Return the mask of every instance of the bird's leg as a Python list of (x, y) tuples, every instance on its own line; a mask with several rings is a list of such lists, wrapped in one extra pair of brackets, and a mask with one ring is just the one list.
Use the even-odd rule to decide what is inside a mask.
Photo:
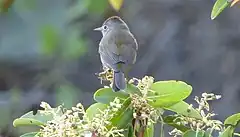
[(113, 78), (113, 70), (105, 67), (103, 67), (103, 69), (104, 71), (97, 74), (98, 78), (101, 80), (101, 85), (103, 80), (104, 80), (112, 82)]
[(112, 69), (108, 69), (106, 73), (106, 78), (107, 80), (112, 82), (113, 80), (113, 70)]

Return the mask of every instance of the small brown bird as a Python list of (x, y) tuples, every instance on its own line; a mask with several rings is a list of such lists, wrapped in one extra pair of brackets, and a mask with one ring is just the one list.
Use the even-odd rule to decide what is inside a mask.
[(93, 30), (101, 31), (103, 36), (100, 42), (99, 47), (99, 51), (100, 57), (103, 67), (103, 68), (107, 68), (112, 69), (114, 73), (113, 78), (113, 82), (112, 89), (115, 91), (124, 90), (126, 87), (125, 74), (126, 76), (131, 67), (136, 61), (137, 52), (138, 48), (138, 45), (136, 40), (130, 31), (127, 25), (121, 18), (117, 16), (114, 16), (109, 18), (105, 21), (101, 27), (95, 29)]

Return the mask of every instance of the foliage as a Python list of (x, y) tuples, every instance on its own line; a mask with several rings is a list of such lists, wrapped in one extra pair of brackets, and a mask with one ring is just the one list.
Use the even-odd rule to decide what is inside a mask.
[(121, 7), (123, 3), (123, 0), (109, 0), (109, 2), (113, 8), (117, 11), (120, 10)]
[[(212, 9), (211, 16), (211, 18), (212, 20), (216, 18), (224, 9), (230, 5), (230, 7), (234, 6), (235, 4), (239, 2), (239, 0), (216, 0), (216, 1)], [(85, 0), (85, 4), (81, 4), (82, 5), (86, 6), (91, 11), (97, 12), (102, 11), (105, 7), (105, 0), (104, 1), (98, 0), (101, 1), (97, 4), (91, 0)], [(0, 11), (4, 12), (8, 11), (8, 10), (11, 6), (13, 4), (14, 0), (1, 0), (0, 3)], [(123, 4), (124, 0), (108, 0), (109, 4), (111, 5), (114, 10), (119, 11), (121, 8)], [(73, 13), (75, 13), (74, 15), (74, 17), (77, 12), (77, 15), (83, 14), (83, 12), (80, 13), (75, 10), (74, 11)], [(78, 6), (78, 9), (82, 9), (84, 8), (79, 8)], [(101, 5), (100, 7), (99, 5), (100, 3)], [(94, 6), (94, 5), (98, 5), (98, 6)], [(77, 5), (81, 5), (79, 4), (77, 4)], [(95, 4), (92, 4), (93, 3)]]
[(224, 9), (230, 5), (231, 5), (231, 7), (235, 5), (235, 4), (239, 2), (239, 0), (217, 0), (214, 5), (211, 13), (211, 18), (212, 20), (216, 18)]
[[(219, 99), (221, 96), (210, 93), (203, 93), (201, 98), (195, 97), (198, 107), (194, 107), (184, 101), (192, 93), (192, 87), (188, 84), (182, 81), (172, 80), (154, 82), (153, 77), (146, 76), (142, 79), (131, 79), (128, 84), (124, 92), (114, 92), (108, 87), (97, 90), (94, 95), (95, 103), (90, 106), (85, 110), (82, 104), (78, 103), (75, 107), (68, 109), (74, 102), (65, 102), (68, 106), (61, 105), (55, 108), (43, 101), (40, 106), (45, 110), (38, 110), (36, 114), (31, 111), (16, 119), (13, 122), (14, 127), (27, 126), (36, 126), (40, 128), (37, 131), (24, 134), (20, 137), (44, 137), (61, 136), (59, 137), (72, 136), (106, 137), (113, 136), (144, 137), (154, 137), (154, 125), (159, 123), (163, 126), (168, 125), (174, 128), (169, 133), (170, 135), (188, 137), (211, 137), (214, 130), (221, 137), (231, 137), (239, 134), (233, 132), (240, 122), (240, 113), (230, 116), (223, 122), (213, 119), (215, 115), (210, 108), (208, 101)], [(45, 26), (41, 34), (43, 41), (42, 51), (45, 56), (49, 56), (59, 49), (59, 45), (63, 36), (59, 34), (53, 26)], [(83, 47), (75, 45), (84, 45), (84, 41), (77, 37), (77, 32), (72, 32), (67, 39), (68, 50), (61, 50), (59, 57), (63, 59), (79, 57), (85, 50)], [(239, 0), (217, 0), (213, 7), (211, 15), (211, 19), (215, 19), (227, 6), (236, 4)], [(103, 11), (102, 7), (105, 8), (104, 2), (98, 2), (103, 5), (99, 10), (94, 6), (99, 4), (93, 4), (89, 0), (85, 0), (85, 6), (89, 9), (85, 11), (92, 10), (95, 12)], [(123, 0), (109, 0), (109, 4), (118, 12), (123, 4)], [(1, 11), (6, 11), (12, 4), (14, 0), (1, 0)], [(70, 91), (74, 94), (74, 89), (69, 86), (60, 87), (58, 94), (65, 95), (65, 91)], [(175, 114), (164, 114), (169, 111)], [(79, 10), (84, 8), (75, 8)], [(69, 97), (74, 99), (74, 96)], [(73, 16), (76, 14), (70, 14)], [(58, 100), (62, 100), (60, 97)]]
[[(182, 81), (171, 80), (167, 81), (160, 81), (154, 82), (153, 77), (146, 76), (142, 80), (134, 79), (130, 80), (125, 92), (113, 92), (111, 88), (102, 88), (96, 91), (94, 98), (97, 103), (93, 103), (86, 111), (80, 103), (70, 109), (66, 109), (62, 104), (56, 108), (53, 108), (48, 104), (42, 101), (41, 106), (45, 110), (39, 110), (35, 116), (31, 111), (13, 121), (13, 125), (16, 127), (23, 126), (38, 126), (39, 130), (31, 133), (27, 133), (21, 136), (33, 137), (62, 136), (80, 136), (103, 137), (109, 136), (148, 137), (154, 137), (154, 126), (156, 123), (160, 123), (164, 125), (168, 125), (174, 128), (169, 134), (174, 136), (193, 137), (207, 137), (212, 136), (213, 131), (219, 132), (219, 137), (230, 137), (234, 135), (234, 130), (237, 126), (240, 120), (240, 113), (232, 115), (225, 120), (224, 125), (221, 121), (211, 118), (216, 115), (211, 111), (208, 101), (219, 99), (221, 96), (210, 93), (203, 93), (201, 98), (195, 96), (195, 100), (198, 104), (198, 108), (194, 108), (190, 103), (190, 105), (183, 101), (187, 97), (189, 96), (193, 87)], [(175, 114), (164, 115), (168, 111), (172, 111)], [(133, 88), (138, 91), (133, 92)], [(135, 85), (132, 83), (134, 82), (138, 83)]]

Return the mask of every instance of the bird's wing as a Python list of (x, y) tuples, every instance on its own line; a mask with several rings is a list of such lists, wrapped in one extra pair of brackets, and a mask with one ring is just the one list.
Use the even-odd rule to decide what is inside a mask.
[(102, 64), (104, 65), (102, 66), (107, 66), (108, 68), (112, 68), (114, 70), (118, 70), (117, 66), (114, 64), (117, 64), (119, 61), (119, 56), (113, 52), (111, 52), (117, 50), (112, 48), (116, 47), (113, 43), (109, 43), (108, 41), (109, 40), (105, 38), (107, 37), (103, 37), (99, 45), (99, 52)]
[(135, 39), (131, 33), (123, 31), (117, 31), (119, 32), (114, 32), (110, 34), (112, 35), (107, 35), (102, 39), (100, 43), (99, 50), (100, 56), (102, 56), (103, 60), (102, 62), (105, 62), (111, 66), (111, 68), (115, 70), (119, 70), (124, 69), (122, 64), (126, 64), (123, 66), (128, 66), (134, 64), (136, 59), (136, 56), (137, 44)]
[(113, 49), (112, 52), (113, 52), (119, 56), (119, 61), (123, 62), (129, 65), (134, 64), (136, 60), (136, 53), (137, 49), (138, 49), (136, 40), (132, 34), (128, 31), (124, 30), (120, 31), (118, 31), (118, 32), (115, 36), (115, 44), (116, 49)]

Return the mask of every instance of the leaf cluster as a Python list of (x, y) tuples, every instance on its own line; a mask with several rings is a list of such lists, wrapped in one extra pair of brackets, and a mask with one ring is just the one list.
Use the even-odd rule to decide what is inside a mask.
[[(224, 124), (217, 120), (212, 120), (213, 113), (208, 113), (209, 109), (209, 105), (206, 101), (211, 100), (218, 99), (217, 95), (204, 93), (202, 98), (195, 98), (200, 107), (194, 109), (193, 106), (183, 101), (192, 93), (192, 87), (186, 83), (182, 81), (171, 80), (154, 82), (152, 77), (145, 77), (141, 80), (138, 80), (137, 85), (130, 83), (127, 86), (125, 92), (113, 92), (111, 88), (102, 88), (96, 91), (94, 97), (95, 103), (88, 107), (86, 111), (82, 108), (80, 113), (75, 114), (77, 120), (67, 121), (63, 125), (69, 124), (76, 128), (68, 128), (75, 132), (89, 134), (93, 137), (100, 136), (103, 131), (106, 132), (105, 136), (151, 137), (154, 137), (154, 127), (157, 122), (163, 125), (169, 125), (175, 129), (169, 133), (174, 136), (192, 137), (194, 136), (201, 137), (212, 137), (212, 131), (215, 130), (219, 133), (219, 137), (230, 137), (238, 134), (234, 132), (240, 120), (240, 114), (235, 114), (229, 117), (225, 120)], [(54, 121), (60, 121), (59, 117), (74, 118), (65, 112), (73, 111), (75, 107), (70, 110), (65, 110), (62, 105), (56, 108), (52, 108), (46, 103), (42, 105), (45, 110), (38, 110), (38, 112), (35, 116), (31, 111), (13, 121), (13, 125), (16, 127), (21, 126), (39, 126), (40, 130), (36, 132), (23, 134), (21, 137), (34, 137), (41, 136), (41, 133), (48, 127), (53, 125)], [(166, 111), (174, 112), (174, 114), (164, 115)], [(102, 121), (105, 121), (105, 124), (96, 124)], [(57, 128), (61, 125), (56, 124)], [(50, 111), (52, 113), (45, 113)], [(83, 120), (87, 118), (89, 120)]]

